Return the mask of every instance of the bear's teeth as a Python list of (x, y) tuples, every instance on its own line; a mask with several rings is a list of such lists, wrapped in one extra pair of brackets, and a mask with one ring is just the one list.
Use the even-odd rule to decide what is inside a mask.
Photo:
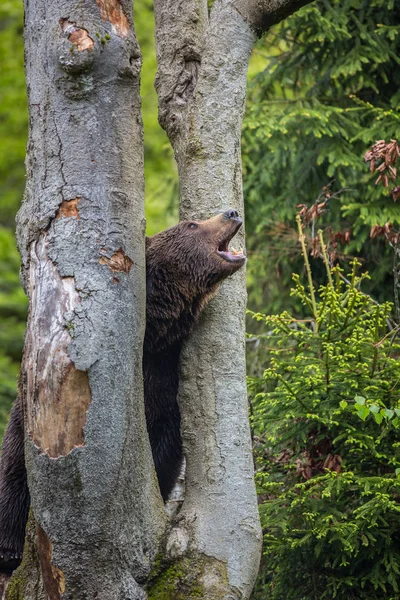
[(238, 251), (233, 247), (231, 247), (231, 251), (233, 255), (236, 255), (243, 254), (243, 250), (241, 246)]

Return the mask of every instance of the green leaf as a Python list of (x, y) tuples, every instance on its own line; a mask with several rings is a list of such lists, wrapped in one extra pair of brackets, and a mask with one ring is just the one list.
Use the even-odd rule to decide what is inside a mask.
[(368, 407), (362, 406), (357, 411), (358, 416), (364, 421), (369, 416), (370, 412)]
[(365, 405), (366, 400), (365, 397), (361, 396), (355, 396), (355, 399), (354, 397), (356, 404), (363, 406), (364, 405)]

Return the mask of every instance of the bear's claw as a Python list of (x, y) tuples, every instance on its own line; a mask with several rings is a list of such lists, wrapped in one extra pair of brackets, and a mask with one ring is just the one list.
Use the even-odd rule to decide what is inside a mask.
[(22, 558), (22, 553), (13, 551), (9, 549), (0, 548), (0, 572), (6, 572), (8, 573), (13, 571), (20, 565)]

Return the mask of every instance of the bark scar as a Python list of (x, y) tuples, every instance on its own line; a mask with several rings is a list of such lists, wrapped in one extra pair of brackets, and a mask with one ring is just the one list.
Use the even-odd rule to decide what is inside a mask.
[(90, 37), (88, 32), (86, 29), (77, 27), (75, 23), (71, 22), (67, 19), (60, 19), (60, 24), (62, 29), (64, 33), (68, 34), (68, 40), (76, 46), (77, 50), (81, 52), (85, 50), (89, 52), (91, 51), (94, 45), (94, 40)]
[[(107, 265), (113, 272), (122, 272), (129, 273), (130, 270), (134, 262), (126, 255), (124, 251), (120, 248), (120, 249), (113, 253), (111, 257), (103, 256), (99, 259), (99, 263), (103, 265)], [(106, 252), (104, 248), (102, 248), (102, 252)]]
[(44, 587), (48, 598), (54, 600), (61, 600), (62, 595), (66, 590), (64, 573), (52, 563), (52, 544), (49, 538), (38, 523), (36, 527), (37, 533), (37, 540), (39, 555)]
[(71, 313), (81, 301), (75, 286), (74, 277), (60, 277), (55, 265), (48, 256), (47, 245), (47, 233), (41, 235), (37, 241), (31, 244), (29, 285), (30, 289), (30, 307), (23, 367), (26, 374), (26, 398), (27, 430), (33, 442), (44, 453), (53, 458), (65, 456), (75, 447), (85, 445), (84, 430), (88, 408), (91, 402), (91, 391), (87, 372), (76, 369), (69, 355), (69, 347), (72, 340), (71, 331), (73, 325), (65, 322), (65, 313)]
[(80, 217), (78, 208), (78, 204), (81, 198), (77, 196), (76, 198), (62, 201), (59, 207), (56, 217), (58, 219), (62, 217), (70, 218), (71, 217), (76, 217), (78, 220)]
[(172, 135), (178, 133), (181, 124), (182, 116), (182, 109), (186, 108), (193, 95), (197, 85), (200, 63), (200, 58), (192, 54), (188, 53), (185, 57), (182, 63), (181, 69), (176, 81), (164, 100), (160, 112), (160, 121), (163, 127)]
[(120, 0), (95, 0), (100, 10), (100, 14), (103, 21), (107, 21), (111, 23), (113, 31), (120, 37), (125, 38), (128, 36), (130, 29), (130, 24), (128, 19), (124, 12)]

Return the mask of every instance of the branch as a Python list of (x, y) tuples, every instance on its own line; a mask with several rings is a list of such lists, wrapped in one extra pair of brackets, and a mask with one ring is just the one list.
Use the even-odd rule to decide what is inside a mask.
[(312, 0), (235, 0), (234, 5), (237, 10), (248, 23), (251, 28), (260, 36), (273, 26), (278, 23), (310, 2)]

